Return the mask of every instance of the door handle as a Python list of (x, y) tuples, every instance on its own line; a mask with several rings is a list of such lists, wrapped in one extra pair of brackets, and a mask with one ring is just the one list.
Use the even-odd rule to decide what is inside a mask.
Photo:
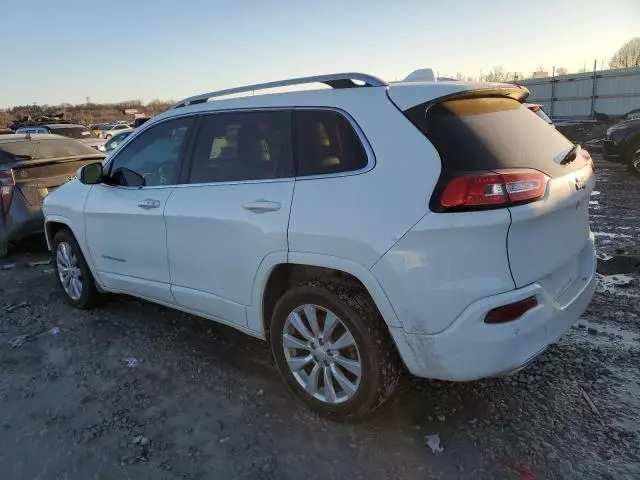
[(160, 201), (152, 199), (146, 199), (138, 202), (137, 206), (146, 210), (150, 209), (157, 208), (160, 206)]
[(277, 211), (281, 209), (281, 204), (277, 202), (268, 201), (264, 200), (257, 200), (244, 205), (243, 208), (254, 213), (261, 213)]

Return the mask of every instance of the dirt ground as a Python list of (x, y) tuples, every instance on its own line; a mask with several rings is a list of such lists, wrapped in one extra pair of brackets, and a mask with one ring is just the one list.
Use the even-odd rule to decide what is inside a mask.
[[(557, 345), (552, 346), (536, 363), (515, 376), (460, 384), (410, 378), (392, 400), (366, 421), (356, 424), (333, 423), (308, 412), (292, 398), (276, 373), (265, 344), (249, 338), (229, 328), (126, 297), (117, 297), (92, 312), (78, 312), (65, 305), (57, 287), (47, 252), (37, 243), (0, 262), (0, 471), (5, 479), (388, 479), (462, 478), (467, 479), (640, 479), (640, 215), (640, 181), (627, 174), (624, 167), (604, 162), (596, 155), (598, 184), (591, 200), (592, 225), (601, 259), (598, 290), (587, 312)], [(434, 453), (426, 440), (437, 433), (444, 451)]]

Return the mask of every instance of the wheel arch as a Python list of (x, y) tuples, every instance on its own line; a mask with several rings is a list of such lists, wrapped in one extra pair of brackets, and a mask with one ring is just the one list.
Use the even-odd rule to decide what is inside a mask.
[(52, 216), (45, 219), (45, 237), (48, 249), (53, 253), (53, 240), (56, 234), (63, 229), (69, 231), (76, 241), (94, 278), (96, 285), (100, 290), (102, 287), (99, 283), (99, 278), (96, 273), (88, 248), (74, 230), (69, 221), (64, 217)]
[(252, 305), (248, 310), (248, 327), (265, 335), (268, 331), (273, 310), (278, 299), (292, 286), (305, 280), (334, 276), (352, 280), (360, 284), (373, 300), (388, 327), (399, 327), (400, 323), (397, 315), (384, 291), (372, 273), (362, 265), (343, 258), (317, 254), (303, 253), (289, 253), (289, 255), (278, 258), (271, 256), (264, 260), (254, 281)]
[(53, 251), (53, 240), (56, 234), (61, 230), (65, 229), (69, 230), (77, 241), (77, 236), (73, 231), (72, 227), (71, 227), (66, 219), (59, 218), (55, 218), (50, 220), (48, 218), (45, 222), (45, 237), (47, 246), (50, 251)]
[(623, 153), (625, 162), (630, 161), (634, 146), (640, 143), (640, 130), (631, 134), (625, 140), (623, 146)]

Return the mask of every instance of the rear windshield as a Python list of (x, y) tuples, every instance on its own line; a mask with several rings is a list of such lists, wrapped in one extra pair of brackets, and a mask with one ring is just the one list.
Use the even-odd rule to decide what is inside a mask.
[[(52, 159), (61, 157), (80, 156), (94, 156), (99, 155), (99, 152), (92, 148), (73, 140), (55, 138), (44, 140), (25, 140), (8, 143), (0, 142), (0, 150), (9, 156), (9, 161), (22, 160), (33, 160)], [(0, 158), (6, 158), (4, 155)]]
[(579, 161), (574, 161), (565, 165), (560, 164), (573, 146), (570, 141), (541, 118), (517, 101), (506, 97), (475, 97), (449, 100), (432, 106), (426, 105), (415, 107), (406, 112), (408, 117), (432, 142), (440, 154), (444, 175), (468, 171), (489, 170), (511, 168), (534, 168), (552, 177), (562, 176), (585, 165)]
[(63, 127), (49, 126), (50, 131), (56, 134), (75, 139), (79, 139), (96, 138), (92, 131), (85, 127), (78, 126), (76, 127)]

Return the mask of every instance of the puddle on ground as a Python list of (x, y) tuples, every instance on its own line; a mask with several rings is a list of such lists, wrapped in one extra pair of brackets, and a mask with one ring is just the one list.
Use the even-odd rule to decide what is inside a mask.
[(628, 346), (633, 347), (638, 347), (638, 341), (640, 341), (640, 336), (635, 332), (628, 330), (617, 325), (613, 325), (609, 323), (605, 324), (600, 323), (591, 325), (587, 322), (585, 322), (588, 326), (592, 326), (598, 331), (608, 335), (616, 335), (617, 339), (623, 342)]
[(632, 236), (630, 235), (617, 233), (609, 232), (593, 232), (596, 237), (618, 238), (632, 238)]
[[(572, 329), (570, 336), (574, 341), (582, 342), (586, 342), (594, 346), (626, 350), (630, 348), (635, 349), (640, 348), (640, 335), (636, 332), (622, 327), (617, 324), (613, 324), (608, 321), (601, 320), (597, 322), (590, 322), (583, 317), (576, 323), (584, 328)], [(589, 328), (596, 329), (596, 334), (587, 332)]]
[(598, 258), (597, 267), (597, 272), (606, 276), (614, 276), (617, 274), (628, 274), (638, 272), (640, 272), (640, 257), (624, 255), (618, 255), (607, 258)]
[(640, 297), (640, 295), (626, 291), (624, 290), (628, 288), (635, 279), (635, 278), (629, 275), (623, 274), (606, 275), (596, 274), (597, 282), (596, 290), (602, 292), (633, 298)]

